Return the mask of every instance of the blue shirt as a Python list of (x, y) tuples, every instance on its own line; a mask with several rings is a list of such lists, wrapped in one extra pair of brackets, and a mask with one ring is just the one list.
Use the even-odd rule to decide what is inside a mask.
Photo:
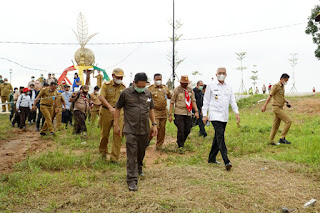
[(72, 86), (73, 88), (73, 92), (74, 90), (75, 87), (79, 87), (79, 85), (75, 84), (79, 82), (80, 82), (80, 78), (78, 77), (73, 79), (75, 80), (74, 81)]
[[(68, 92), (63, 92), (62, 94), (65, 101), (65, 105), (67, 110), (70, 110), (71, 104), (73, 103), (69, 102), (69, 99), (72, 94), (70, 91)], [(65, 107), (63, 106), (62, 106), (63, 108)]]

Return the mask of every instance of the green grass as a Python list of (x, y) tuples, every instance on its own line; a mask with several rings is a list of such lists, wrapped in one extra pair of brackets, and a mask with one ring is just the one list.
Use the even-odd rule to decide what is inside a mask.
[[(194, 127), (185, 145), (185, 155), (177, 154), (176, 135), (176, 128), (174, 124), (168, 122), (166, 128), (167, 139), (172, 142), (163, 147), (162, 151), (167, 157), (155, 160), (155, 168), (147, 167), (147, 177), (140, 180), (139, 190), (136, 194), (129, 193), (126, 187), (126, 159), (122, 157), (119, 164), (113, 164), (102, 160), (98, 151), (100, 134), (100, 129), (88, 123), (88, 137), (82, 137), (78, 135), (72, 135), (72, 129), (60, 131), (54, 139), (55, 149), (28, 156), (26, 160), (16, 164), (13, 172), (0, 175), (0, 211), (32, 211), (37, 210), (47, 212), (65, 211), (100, 212), (164, 212), (168, 211), (183, 212), (216, 212), (228, 210), (235, 211), (263, 211), (265, 207), (271, 211), (277, 211), (278, 207), (273, 205), (264, 189), (259, 188), (259, 179), (251, 180), (256, 175), (263, 179), (265, 174), (260, 171), (260, 162), (282, 162), (295, 163), (299, 166), (287, 172), (307, 173), (320, 178), (320, 121), (319, 114), (315, 115), (301, 114), (291, 111), (290, 117), (294, 120), (287, 139), (293, 143), (289, 146), (282, 145), (275, 147), (268, 145), (273, 116), (270, 105), (266, 113), (261, 113), (260, 109), (263, 104), (256, 104), (260, 100), (265, 99), (267, 95), (254, 95), (247, 99), (240, 100), (239, 105), (241, 116), (241, 124), (239, 128), (236, 124), (235, 117), (231, 112), (225, 135), (230, 159), (236, 166), (240, 166), (237, 162), (254, 162), (259, 161), (258, 170), (253, 176), (244, 176), (244, 171), (233, 172), (228, 175), (222, 170), (214, 169), (207, 162), (208, 154), (210, 150), (214, 133), (212, 125), (206, 129), (210, 138), (204, 139), (198, 136), (199, 127)], [(7, 116), (0, 116), (0, 140), (12, 136)], [(315, 185), (309, 185), (311, 191), (320, 189)], [(293, 102), (305, 98), (289, 98)], [(238, 207), (232, 206), (233, 202), (238, 202)], [(281, 133), (282, 125), (277, 136)], [(320, 99), (320, 95), (313, 98)], [(51, 136), (46, 140), (52, 140)], [(108, 149), (111, 150), (111, 142)], [(253, 205), (263, 206), (261, 208)]]

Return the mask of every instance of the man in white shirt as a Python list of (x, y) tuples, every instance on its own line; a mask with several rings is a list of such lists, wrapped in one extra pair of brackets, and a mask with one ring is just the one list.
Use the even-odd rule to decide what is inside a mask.
[[(30, 99), (32, 103), (32, 106), (36, 97), (36, 93), (35, 86), (32, 82), (29, 87), (30, 91), (29, 89), (29, 92)], [(28, 117), (28, 121), (31, 126), (32, 122), (36, 122), (36, 111), (31, 110), (29, 113)]]
[[(224, 81), (227, 76), (226, 69), (224, 68), (218, 68), (216, 76), (217, 76), (217, 80), (214, 80), (211, 84), (207, 86), (206, 91), (204, 97), (204, 101), (202, 109), (203, 111), (203, 121), (205, 125), (208, 120), (211, 121), (215, 131), (212, 147), (209, 156), (208, 163), (212, 163), (221, 164), (216, 159), (219, 150), (225, 163), (226, 170), (230, 170), (232, 166), (230, 161), (227, 156), (227, 148), (225, 144), (225, 139), (224, 135), (226, 126), (228, 121), (229, 113), (229, 106), (230, 104), (236, 115), (236, 119), (238, 124), (240, 123), (240, 116), (237, 104), (231, 86)], [(209, 113), (209, 118), (207, 117)]]
[(16, 111), (19, 112), (20, 116), (20, 129), (26, 129), (25, 121), (29, 113), (30, 109), (32, 109), (32, 105), (30, 97), (27, 93), (29, 92), (29, 89), (24, 87), (23, 92), (19, 97), (16, 104)]

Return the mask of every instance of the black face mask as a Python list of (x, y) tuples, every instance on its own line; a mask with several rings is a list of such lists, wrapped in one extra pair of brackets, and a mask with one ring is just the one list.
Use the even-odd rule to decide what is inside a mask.
[(182, 83), (181, 84), (182, 89), (183, 88), (187, 88), (188, 84)]

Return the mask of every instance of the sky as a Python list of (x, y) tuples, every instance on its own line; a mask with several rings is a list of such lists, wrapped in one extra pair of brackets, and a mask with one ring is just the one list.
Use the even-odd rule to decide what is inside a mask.
[[(253, 65), (257, 65), (258, 75), (258, 86), (260, 90), (263, 84), (277, 83), (282, 73), (292, 74), (292, 68), (288, 60), (291, 53), (298, 53), (298, 63), (295, 69), (295, 75), (296, 87), (299, 92), (311, 92), (313, 87), (320, 91), (320, 62), (314, 56), (315, 45), (310, 35), (305, 34), (306, 23), (312, 8), (320, 2), (316, 0), (303, 1), (299, 0), (271, 0), (267, 1), (243, 0), (214, 1), (210, 0), (175, 0), (176, 10), (176, 18), (184, 24), (178, 32), (184, 39), (246, 32), (287, 25), (303, 23), (292, 27), (241, 35), (208, 39), (188, 41), (179, 41), (176, 45), (179, 58), (185, 58), (176, 71), (178, 76), (188, 75), (192, 81), (203, 80), (205, 84), (210, 83), (215, 74), (218, 67), (226, 67), (228, 75), (227, 80), (235, 92), (239, 91), (241, 80), (241, 73), (236, 68), (241, 65), (234, 54), (240, 52), (248, 52), (242, 66), (248, 67), (244, 72), (244, 82), (247, 89), (253, 84), (250, 78)], [(99, 67), (105, 69), (110, 76), (114, 68), (119, 67), (123, 69), (125, 73), (124, 82), (128, 85), (131, 79), (129, 73), (146, 72), (149, 78), (153, 79), (154, 73), (161, 73), (165, 83), (171, 75), (172, 71), (168, 57), (172, 48), (172, 43), (167, 42), (148, 44), (104, 45), (90, 45), (90, 43), (105, 43), (120, 42), (168, 40), (172, 33), (172, 29), (168, 22), (172, 19), (172, 0), (119, 0), (115, 1), (105, 0), (93, 0), (89, 1), (77, 0), (70, 0), (66, 1), (14, 0), (7, 1), (1, 0), (0, 26), (1, 28), (0, 41), (51, 42), (65, 42), (78, 43), (72, 29), (76, 30), (78, 13), (82, 12), (88, 22), (89, 34), (98, 33), (89, 43), (86, 47), (93, 51)], [(4, 60), (0, 60), (0, 75), (9, 78), (9, 70), (13, 69), (12, 82), (14, 86), (26, 85), (32, 75), (39, 77), (42, 72), (45, 76), (49, 72), (60, 73), (74, 61), (74, 53), (81, 45), (40, 45), (0, 44), (0, 57), (9, 59), (27, 67), (41, 69), (46, 71), (29, 70)], [(293, 80), (292, 77), (285, 89), (290, 92)], [(195, 71), (199, 71), (202, 75), (194, 76), (190, 75)]]

